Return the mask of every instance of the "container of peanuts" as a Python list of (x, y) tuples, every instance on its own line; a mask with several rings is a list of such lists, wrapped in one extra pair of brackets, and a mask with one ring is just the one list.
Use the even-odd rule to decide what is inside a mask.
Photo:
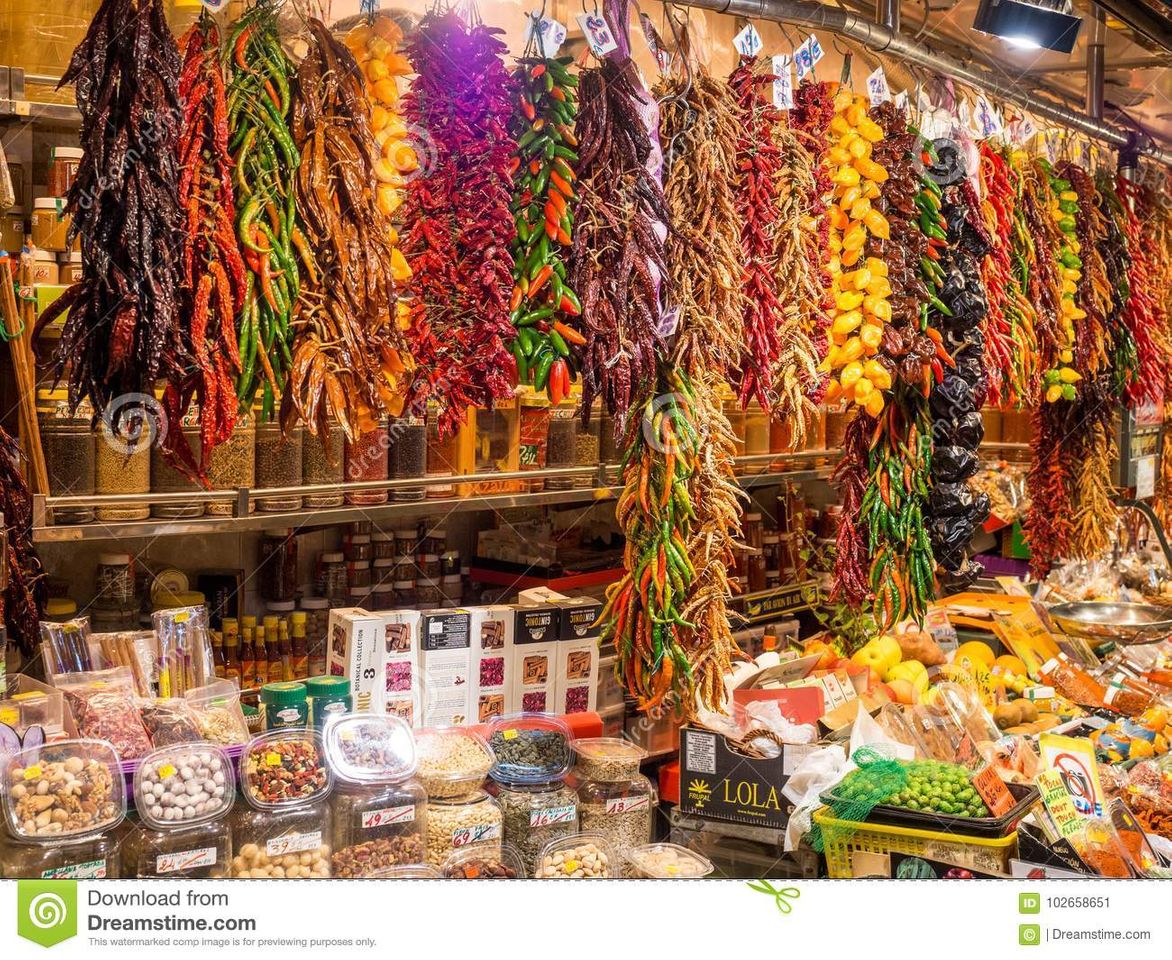
[(441, 868), (454, 851), (476, 847), (495, 853), (499, 852), (502, 840), (503, 824), (502, 812), (497, 801), (481, 789), (461, 797), (430, 798), (426, 821), (426, 862)]
[(76, 739), (23, 749), (1, 760), (4, 772), (3, 803), (10, 833), (19, 840), (43, 842), (75, 840), (109, 831), (121, 822), (126, 813), (126, 793), (118, 756), (107, 741)]
[(422, 785), (412, 778), (416, 768), (416, 753), (413, 733), (402, 719), (389, 715), (362, 713), (336, 717), (328, 722), (324, 732), (326, 757), (337, 778), (332, 801), (332, 875), (336, 878), (369, 878), (392, 867), (423, 862), (425, 850), (424, 826), (428, 815), (428, 796)]
[(617, 855), (607, 839), (600, 834), (579, 833), (548, 843), (540, 855), (534, 875), (536, 879), (608, 879), (621, 876)]
[(495, 761), (494, 755), (485, 740), (472, 732), (459, 727), (422, 729), (416, 733), (416, 750), (418, 761), (418, 777), (431, 799), (460, 797), (479, 791)]
[(680, 845), (671, 843), (650, 843), (632, 847), (626, 854), (630, 875), (635, 878), (656, 879), (693, 879), (708, 876), (714, 871), (714, 865), (708, 859)]
[(280, 810), (261, 809), (251, 805), (239, 807), (232, 816), (234, 851), (230, 867), (230, 876), (234, 878), (275, 879), (321, 879), (331, 877), (330, 856), (331, 813), (328, 801), (321, 801)]
[(178, 828), (221, 818), (231, 809), (235, 796), (235, 781), (231, 762), (222, 748), (207, 742), (166, 746), (154, 751), (141, 760), (133, 778), (133, 793), (137, 814), (145, 825), (162, 830)]

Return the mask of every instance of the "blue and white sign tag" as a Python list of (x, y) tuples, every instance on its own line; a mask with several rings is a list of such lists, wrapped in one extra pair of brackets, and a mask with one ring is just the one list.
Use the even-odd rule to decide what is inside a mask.
[(866, 82), (871, 105), (876, 106), (889, 101), (891, 97), (891, 92), (886, 79), (883, 67), (879, 66), (874, 72), (869, 75)]
[(591, 51), (596, 57), (601, 57), (618, 48), (617, 42), (609, 25), (601, 12), (594, 11), (578, 15), (576, 19), (582, 30)]
[(812, 55), (809, 46), (809, 40), (807, 40), (794, 51), (794, 61), (796, 69), (797, 77), (800, 80), (813, 70), (813, 65)]
[(816, 35), (811, 34), (807, 41), (810, 52), (812, 65), (817, 65), (824, 56), (824, 51)]
[(567, 34), (567, 28), (561, 23), (555, 19), (542, 17), (539, 11), (535, 11), (530, 15), (526, 38), (527, 42), (534, 42), (545, 57), (550, 58), (555, 57), (563, 44)]
[(794, 89), (793, 76), (791, 71), (792, 63), (792, 58), (782, 54), (772, 56), (773, 90), (773, 101), (775, 109), (782, 110), (791, 110), (794, 106)]
[(756, 55), (763, 45), (763, 41), (759, 33), (752, 23), (748, 23), (734, 38), (733, 45), (742, 56), (751, 57)]

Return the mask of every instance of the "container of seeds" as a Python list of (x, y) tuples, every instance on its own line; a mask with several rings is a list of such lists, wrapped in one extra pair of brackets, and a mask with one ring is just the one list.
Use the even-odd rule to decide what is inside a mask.
[[(261, 423), (256, 428), (255, 474), (258, 491), (267, 488), (288, 488), (301, 486), (303, 478), (303, 427), (299, 425), (292, 427), (285, 435), (279, 423)], [(259, 511), (280, 512), (298, 511), (302, 505), (301, 495), (282, 494), (269, 497), (257, 496), (257, 507)]]
[(137, 813), (144, 824), (159, 829), (188, 826), (222, 817), (230, 810), (235, 796), (235, 783), (231, 764), (225, 752), (217, 746), (207, 742), (164, 747), (143, 758), (134, 774), (133, 791)]
[(537, 879), (607, 879), (620, 876), (618, 869), (618, 856), (607, 838), (599, 834), (586, 832), (574, 834), (549, 843), (542, 851), (533, 875)]
[(118, 879), (122, 876), (119, 838), (107, 833), (70, 841), (55, 841), (51, 843), (31, 843), (10, 841), (0, 833), (0, 879), (68, 879), (73, 880)]
[(578, 784), (580, 825), (584, 831), (592, 831), (604, 836), (614, 849), (625, 857), (627, 849), (651, 842), (654, 809), (657, 805), (656, 791), (651, 781), (640, 773), (640, 764), (647, 754), (644, 750), (626, 741), (615, 738), (576, 739), (573, 746), (579, 758), (573, 772)]
[(455, 850), (480, 846), (494, 851), (498, 850), (502, 837), (502, 814), (498, 802), (482, 790), (476, 790), (461, 797), (430, 798), (426, 820), (426, 861), (439, 868)]
[(460, 797), (477, 790), (483, 783), (494, 763), (493, 754), (484, 739), (472, 732), (457, 728), (433, 728), (419, 731), (416, 736), (416, 749), (418, 760), (418, 776), (430, 798)]
[[(326, 436), (309, 437), (303, 444), (302, 460), (303, 468), (303, 483), (307, 486), (339, 485), (344, 481), (344, 434), (338, 422), (330, 419), (325, 429)], [(339, 491), (304, 495), (303, 506), (308, 509), (314, 509), (338, 506), (343, 503), (343, 494)]]
[[(256, 431), (255, 422), (249, 413), (239, 414), (232, 432), (227, 441), (214, 447), (209, 457), (207, 475), (212, 490), (235, 490), (241, 488), (251, 488), (255, 485), (256, 453)], [(205, 506), (208, 515), (229, 516), (234, 514), (235, 496), (208, 502)], [(250, 498), (248, 510), (255, 511), (255, 505)]]
[(319, 735), (307, 729), (286, 729), (271, 731), (254, 738), (243, 751), (240, 760), (241, 791), (249, 802), (261, 809), (282, 809), (326, 799), (333, 785), (332, 772), (324, 759)]
[(516, 848), (521, 858), (526, 875), (531, 875), (544, 848), (552, 841), (578, 833), (579, 824), (577, 791), (561, 780), (543, 784), (500, 784), (496, 798), (501, 808), (503, 839)]
[(124, 818), (126, 807), (125, 787), (118, 756), (108, 742), (100, 740), (67, 740), (17, 751), (4, 758), (4, 806), (11, 834), (17, 839), (43, 841), (88, 837), (111, 830)]
[(488, 743), (495, 759), (489, 775), (495, 780), (504, 783), (547, 783), (563, 779), (573, 765), (572, 734), (568, 725), (555, 715), (541, 713), (517, 713), (495, 719), (489, 727)]
[[(95, 491), (95, 440), (90, 425), (91, 413), (88, 403), (80, 405), (76, 412), (70, 413), (67, 390), (41, 390), (37, 391), (37, 408), (39, 429), (47, 472), (50, 496), (80, 496), (93, 495)], [(93, 508), (87, 507), (54, 508), (53, 521), (57, 524), (77, 524), (91, 522), (94, 518)]]
[[(149, 493), (151, 488), (151, 447), (150, 438), (140, 425), (130, 425), (124, 418), (112, 427), (107, 418), (102, 419), (95, 448), (95, 493), (99, 495), (139, 495)], [(96, 516), (99, 521), (141, 520), (150, 516), (150, 505), (132, 505), (105, 506), (96, 508)]]
[(520, 855), (514, 847), (506, 842), (495, 849), (487, 845), (470, 847), (454, 851), (443, 864), (440, 872), (443, 877), (449, 879), (478, 879), (485, 880), (525, 878), (530, 874), (523, 867)]
[(631, 848), (626, 854), (630, 874), (636, 878), (659, 879), (689, 879), (705, 877), (713, 873), (714, 867), (711, 861), (681, 845), (670, 843), (650, 843)]

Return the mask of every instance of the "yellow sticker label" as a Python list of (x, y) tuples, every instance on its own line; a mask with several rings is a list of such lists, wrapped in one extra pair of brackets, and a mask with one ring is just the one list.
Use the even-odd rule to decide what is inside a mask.
[(180, 611), (175, 615), (174, 620), (175, 623), (183, 623), (187, 622), (190, 617), (189, 611)]
[(19, 720), (19, 712), (13, 708), (6, 708), (0, 711), (0, 723), (15, 727)]
[(354, 741), (355, 735), (352, 729), (344, 729), (339, 735), (340, 739), (345, 742), (349, 742)]
[(579, 866), (579, 861), (571, 859), (564, 862), (564, 872), (568, 874), (572, 873), (577, 870)]
[(176, 769), (173, 764), (167, 763), (159, 767), (157, 771), (159, 777), (165, 779), (172, 777), (177, 773)]
[(518, 735), (517, 729), (506, 729), (503, 733), (503, 738), (506, 740), (510, 740), (515, 739)]
[(679, 873), (681, 868), (676, 864), (668, 864), (666, 867), (666, 872), (670, 875), (674, 875)]
[(47, 699), (47, 695), (39, 691), (29, 691), (15, 694), (10, 698), (14, 701), (38, 701)]
[(42, 768), (38, 765), (33, 765), (33, 766), (26, 768), (24, 772), (24, 779), (29, 780), (36, 779), (42, 775)]
[(269, 752), (265, 758), (265, 765), (272, 767), (281, 765), (281, 755), (275, 752)]

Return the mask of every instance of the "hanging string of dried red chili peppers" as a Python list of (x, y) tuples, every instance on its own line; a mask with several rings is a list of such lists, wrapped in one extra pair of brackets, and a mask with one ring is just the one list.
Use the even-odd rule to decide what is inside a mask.
[(1137, 375), (1126, 393), (1127, 400), (1134, 405), (1154, 398), (1165, 379), (1166, 356), (1163, 348), (1167, 345), (1165, 323), (1157, 296), (1155, 258), (1159, 255), (1144, 227), (1145, 218), (1151, 215), (1145, 189), (1124, 178), (1118, 178), (1115, 192), (1121, 204), (1130, 257), (1130, 268), (1128, 272), (1129, 295), (1124, 313), (1124, 323), (1136, 341), (1139, 367)]
[(164, 406), (181, 414), (195, 396), (200, 409), (200, 448), (197, 462), (182, 431), (168, 432), (161, 442), (195, 476), (204, 475), (213, 447), (229, 440), (235, 427), (237, 412), (236, 377), (241, 368), (235, 321), (244, 300), (246, 285), (244, 261), (236, 237), (236, 216), (223, 70), (220, 58), (220, 35), (213, 19), (205, 10), (180, 41), (184, 57), (178, 92), (185, 105), (178, 150), (182, 168), (178, 189), (180, 206), (185, 215), (182, 242), (182, 271), (187, 332), (196, 366), (181, 387), (171, 382), (164, 396)]
[(418, 368), (409, 403), (418, 409), (430, 399), (438, 403), (440, 431), (445, 434), (462, 424), (469, 406), (487, 407), (511, 394), (515, 365), (507, 346), (515, 334), (509, 318), (515, 227), (509, 208), (511, 193), (511, 160), (516, 148), (507, 128), (512, 109), (512, 82), (502, 59), (507, 49), (499, 38), (503, 31), (478, 23), (468, 27), (458, 12), (430, 12), (407, 42), (407, 53), (417, 73), (403, 102), (405, 117), (428, 133), (432, 150), (421, 149), (420, 164), (434, 167), (408, 185), (401, 216), (408, 229), (401, 245), (414, 273), (409, 287), (415, 296), (409, 340)]
[(1099, 249), (1105, 275), (1111, 288), (1110, 307), (1107, 313), (1106, 321), (1114, 351), (1111, 361), (1114, 394), (1119, 397), (1131, 390), (1140, 372), (1139, 348), (1134, 334), (1125, 321), (1130, 291), (1129, 273), (1131, 264), (1126, 229), (1126, 213), (1116, 193), (1114, 176), (1102, 170), (1095, 178), (1099, 209), (1104, 225), (1104, 234)]
[(3, 561), (7, 567), (7, 582), (0, 600), (0, 623), (4, 624), (10, 637), (25, 656), (31, 657), (40, 641), (39, 622), (43, 616), (48, 594), (44, 570), (32, 540), (32, 497), (20, 467), (20, 449), (16, 440), (0, 427), (0, 510), (7, 533), (7, 554)]

